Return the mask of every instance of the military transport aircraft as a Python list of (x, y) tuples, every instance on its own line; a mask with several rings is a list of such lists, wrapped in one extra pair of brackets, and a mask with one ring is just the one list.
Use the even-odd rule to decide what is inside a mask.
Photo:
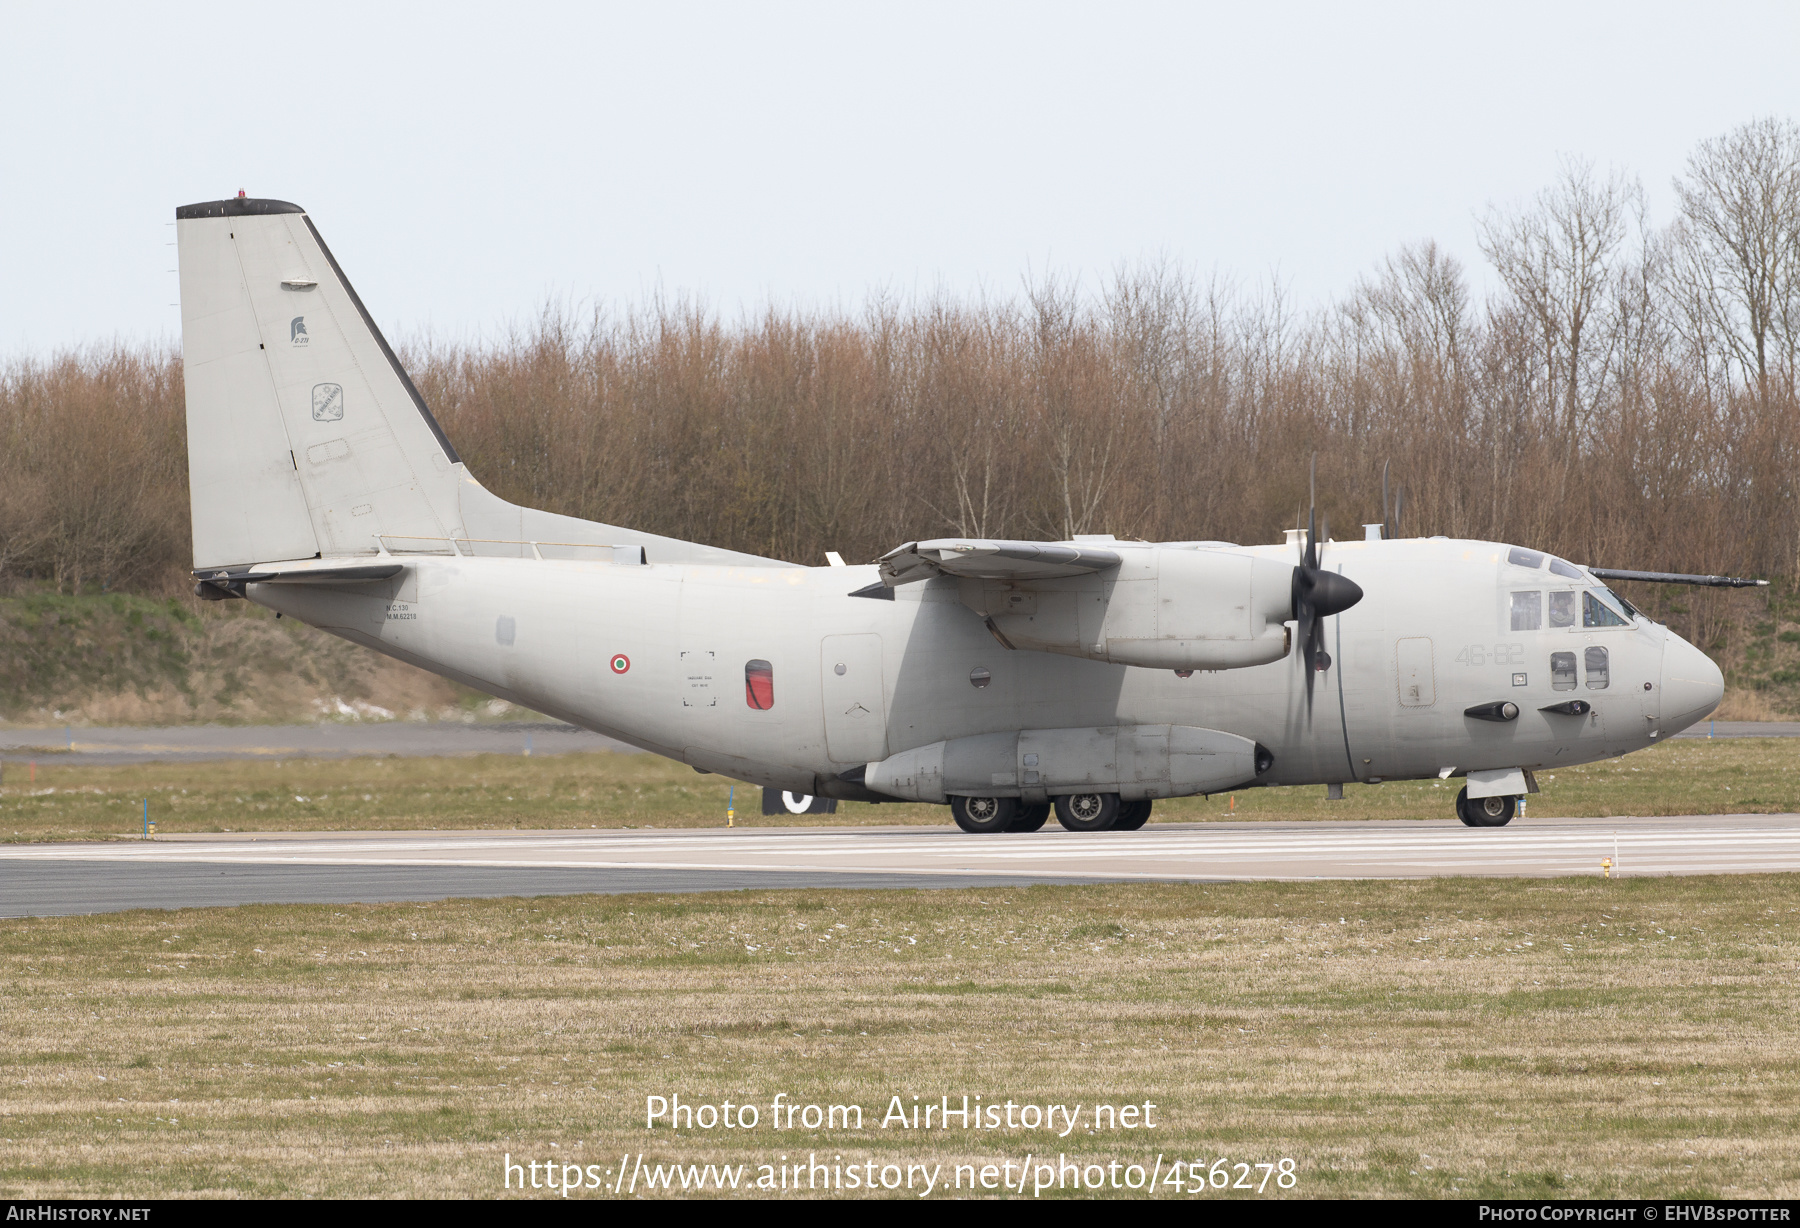
[(1062, 826), (1082, 832), (1141, 828), (1156, 799), (1270, 785), (1326, 784), (1465, 777), (1456, 812), (1468, 826), (1505, 825), (1540, 771), (1642, 749), (1708, 715), (1723, 695), (1721, 671), (1698, 649), (1640, 614), (1606, 587), (1607, 578), (1750, 582), (1588, 569), (1528, 548), (1471, 540), (1400, 538), (1371, 525), (1364, 541), (1321, 541), (1309, 527), (1272, 546), (1203, 541), (1147, 543), (1092, 536), (1056, 543), (951, 538), (902, 544), (871, 565), (807, 567), (511, 505), (487, 491), (465, 467), (304, 211), (293, 203), (242, 196), (177, 209), (196, 592), (210, 599), (243, 598), (493, 695), (721, 775), (799, 796), (945, 803), (968, 832), (1036, 831), (1054, 810)]

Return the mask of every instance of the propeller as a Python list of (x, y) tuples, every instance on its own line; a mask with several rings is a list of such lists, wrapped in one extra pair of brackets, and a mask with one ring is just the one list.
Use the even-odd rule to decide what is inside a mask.
[(1392, 504), (1392, 512), (1389, 511), (1390, 506), (1388, 480), (1390, 462), (1384, 462), (1383, 473), (1383, 495), (1382, 499), (1383, 517), (1383, 540), (1390, 540), (1399, 536), (1401, 513), (1404, 496), (1403, 487), (1397, 489)]
[(1316, 498), (1316, 455), (1309, 479), (1308, 531), (1302, 562), (1294, 569), (1292, 585), (1292, 614), (1297, 623), (1297, 635), (1305, 671), (1307, 716), (1310, 725), (1312, 711), (1315, 674), (1329, 668), (1332, 661), (1325, 650), (1323, 619), (1355, 606), (1364, 595), (1360, 586), (1338, 573), (1323, 570), (1319, 564)]

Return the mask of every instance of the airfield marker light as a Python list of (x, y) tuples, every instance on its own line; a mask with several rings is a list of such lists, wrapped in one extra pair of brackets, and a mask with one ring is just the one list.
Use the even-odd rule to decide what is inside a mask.
[(1609, 857), (1603, 857), (1601, 865), (1603, 870), (1604, 877), (1610, 879), (1613, 865), (1613, 859)]

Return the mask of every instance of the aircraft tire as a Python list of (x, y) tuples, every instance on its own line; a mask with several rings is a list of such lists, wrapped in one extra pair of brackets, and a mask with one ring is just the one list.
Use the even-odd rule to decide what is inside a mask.
[(1038, 831), (1046, 825), (1052, 808), (1050, 803), (1040, 803), (1031, 805), (1019, 805), (1014, 820), (1007, 830), (1011, 832), (1022, 833)]
[(1016, 799), (1008, 798), (952, 796), (950, 802), (953, 818), (961, 829), (972, 834), (989, 834), (1009, 831), (1019, 807)]
[(1141, 829), (1148, 821), (1151, 816), (1153, 801), (1147, 798), (1134, 801), (1121, 801), (1119, 817), (1114, 826), (1114, 830), (1125, 831), (1133, 831)]
[(1069, 831), (1092, 832), (1111, 830), (1117, 824), (1122, 803), (1116, 793), (1078, 793), (1055, 798), (1055, 809), (1059, 823)]
[(1456, 800), (1456, 813), (1462, 824), (1472, 827), (1499, 827), (1507, 825), (1516, 813), (1517, 799), (1512, 796), (1469, 799), (1466, 786), (1459, 793)]

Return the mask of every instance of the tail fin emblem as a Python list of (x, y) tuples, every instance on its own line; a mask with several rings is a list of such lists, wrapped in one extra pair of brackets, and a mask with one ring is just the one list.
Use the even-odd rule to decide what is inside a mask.
[(290, 323), (290, 339), (292, 344), (297, 347), (305, 346), (310, 343), (310, 338), (306, 328), (303, 316), (295, 316)]
[(344, 401), (342, 385), (334, 383), (323, 383), (314, 386), (312, 390), (312, 418), (317, 421), (340, 421), (344, 416)]

